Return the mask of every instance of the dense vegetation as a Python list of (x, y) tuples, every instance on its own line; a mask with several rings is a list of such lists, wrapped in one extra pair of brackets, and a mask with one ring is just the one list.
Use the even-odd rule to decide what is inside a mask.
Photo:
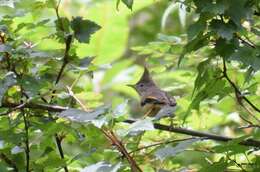
[[(260, 38), (260, 0), (127, 0), (12, 0), (0, 1), (0, 171), (40, 171), (78, 171), (91, 172), (142, 171), (146, 172), (189, 171), (260, 171)], [(171, 126), (171, 118), (156, 119), (143, 116), (138, 95), (133, 89), (126, 85), (137, 82), (142, 74), (144, 64), (148, 67), (153, 78), (160, 87), (176, 98), (178, 104), (173, 121), (175, 126)]]

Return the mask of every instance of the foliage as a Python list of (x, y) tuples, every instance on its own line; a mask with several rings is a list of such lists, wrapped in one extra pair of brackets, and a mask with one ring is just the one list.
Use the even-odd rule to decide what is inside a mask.
[[(260, 107), (260, 19), (260, 0), (175, 0), (171, 1), (163, 0), (114, 0), (110, 1), (98, 0), (84, 1), (40, 0), (15, 0), (0, 4), (0, 157), (0, 171), (112, 171), (146, 171), (227, 171), (231, 170), (250, 171), (260, 171), (259, 147)], [(151, 74), (160, 87), (176, 97), (178, 106), (174, 118), (169, 109), (161, 109), (160, 114), (164, 119), (143, 117), (137, 93), (125, 84), (132, 84), (139, 79), (144, 65), (148, 66)]]

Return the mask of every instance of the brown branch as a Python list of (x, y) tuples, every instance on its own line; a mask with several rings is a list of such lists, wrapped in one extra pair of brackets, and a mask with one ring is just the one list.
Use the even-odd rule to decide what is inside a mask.
[[(161, 124), (157, 123), (154, 123), (154, 128), (160, 130), (177, 133), (181, 134), (190, 135), (196, 137), (200, 137), (212, 140), (226, 142), (231, 141), (237, 138), (234, 138), (212, 134), (209, 133), (192, 130), (178, 127), (174, 127)], [(239, 144), (247, 146), (259, 147), (260, 149), (260, 141), (251, 139), (247, 139), (245, 140), (240, 142)], [(124, 122), (129, 123), (133, 123), (136, 121), (130, 120), (126, 120)]]
[[(206, 138), (211, 140), (227, 142), (236, 139), (236, 138), (227, 137), (214, 134), (187, 129), (178, 127), (174, 127), (161, 124), (157, 123), (154, 123), (154, 127), (159, 130), (161, 130), (171, 132), (188, 135), (196, 137), (201, 137)], [(24, 107), (34, 109), (39, 109), (46, 110), (54, 112), (61, 112), (68, 109), (68, 107), (65, 107), (54, 105), (36, 104), (31, 102), (31, 103), (26, 104)], [(249, 146), (258, 147), (260, 148), (260, 141), (252, 139), (247, 139), (245, 140), (240, 142), (241, 145)], [(4, 101), (2, 105), (0, 108), (4, 108), (15, 107), (19, 105), (20, 104), (5, 103)], [(136, 121), (132, 120), (126, 120), (123, 122), (128, 123), (133, 123)]]
[(112, 145), (115, 145), (119, 152), (121, 152), (124, 157), (126, 157), (127, 160), (131, 167), (131, 171), (134, 172), (142, 172), (142, 169), (138, 166), (136, 162), (130, 154), (126, 149), (122, 143), (116, 136), (113, 132), (114, 131), (110, 130), (101, 129), (101, 130), (106, 137), (111, 141)]
[[(113, 129), (109, 129), (101, 128), (101, 130), (102, 132), (111, 143), (111, 144), (116, 146), (117, 150), (122, 153), (123, 156), (126, 157), (127, 160), (131, 167), (131, 170), (134, 172), (142, 172), (141, 168), (138, 166), (136, 162), (133, 158), (128, 152), (127, 150), (122, 143), (117, 137), (112, 130)], [(85, 106), (74, 94), (70, 87), (67, 87), (68, 90), (70, 95), (77, 101), (83, 110), (88, 111), (89, 109), (85, 107)]]
[(9, 159), (4, 153), (0, 153), (0, 159), (1, 159), (5, 162), (12, 167), (14, 172), (18, 172), (19, 171), (18, 168), (13, 160)]
[[(244, 105), (242, 101), (243, 100), (247, 102), (254, 110), (260, 113), (260, 109), (255, 106), (257, 105), (255, 105), (244, 95), (243, 95), (239, 89), (235, 84), (229, 77), (227, 74), (227, 69), (225, 59), (223, 59), (223, 76), (229, 83), (233, 88), (235, 92), (237, 100), (238, 103), (244, 108), (248, 111), (248, 110)], [(251, 113), (249, 113), (250, 115), (260, 123), (260, 120)]]

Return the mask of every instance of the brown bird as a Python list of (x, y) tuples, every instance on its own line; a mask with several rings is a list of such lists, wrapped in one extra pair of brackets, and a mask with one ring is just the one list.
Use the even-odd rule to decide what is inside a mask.
[[(132, 85), (127, 85), (133, 88), (137, 91), (141, 98), (141, 106), (144, 107), (145, 115), (143, 116), (156, 116), (158, 112), (162, 109), (168, 109), (166, 113), (169, 113), (169, 109), (171, 109), (175, 108), (177, 104), (175, 99), (170, 95), (166, 92), (160, 89), (153, 80), (150, 76), (148, 69), (145, 66), (143, 74), (139, 81), (136, 84)], [(169, 115), (170, 114), (166, 115), (169, 116)]]

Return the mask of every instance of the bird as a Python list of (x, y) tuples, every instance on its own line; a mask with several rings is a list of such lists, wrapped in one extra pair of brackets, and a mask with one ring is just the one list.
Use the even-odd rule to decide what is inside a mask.
[(170, 112), (171, 114), (172, 112), (173, 111), (169, 112), (169, 109), (175, 109), (177, 105), (176, 101), (173, 96), (171, 96), (168, 92), (161, 90), (153, 80), (147, 68), (148, 67), (144, 67), (144, 71), (142, 75), (142, 76), (137, 83), (132, 85), (131, 84), (127, 85), (135, 89), (139, 95), (141, 100), (140, 104), (142, 108), (143, 108), (145, 112), (144, 117), (148, 116), (153, 117), (154, 117), (163, 109), (167, 109), (168, 112), (162, 112), (164, 113), (168, 113), (168, 115), (166, 114), (168, 117)]

